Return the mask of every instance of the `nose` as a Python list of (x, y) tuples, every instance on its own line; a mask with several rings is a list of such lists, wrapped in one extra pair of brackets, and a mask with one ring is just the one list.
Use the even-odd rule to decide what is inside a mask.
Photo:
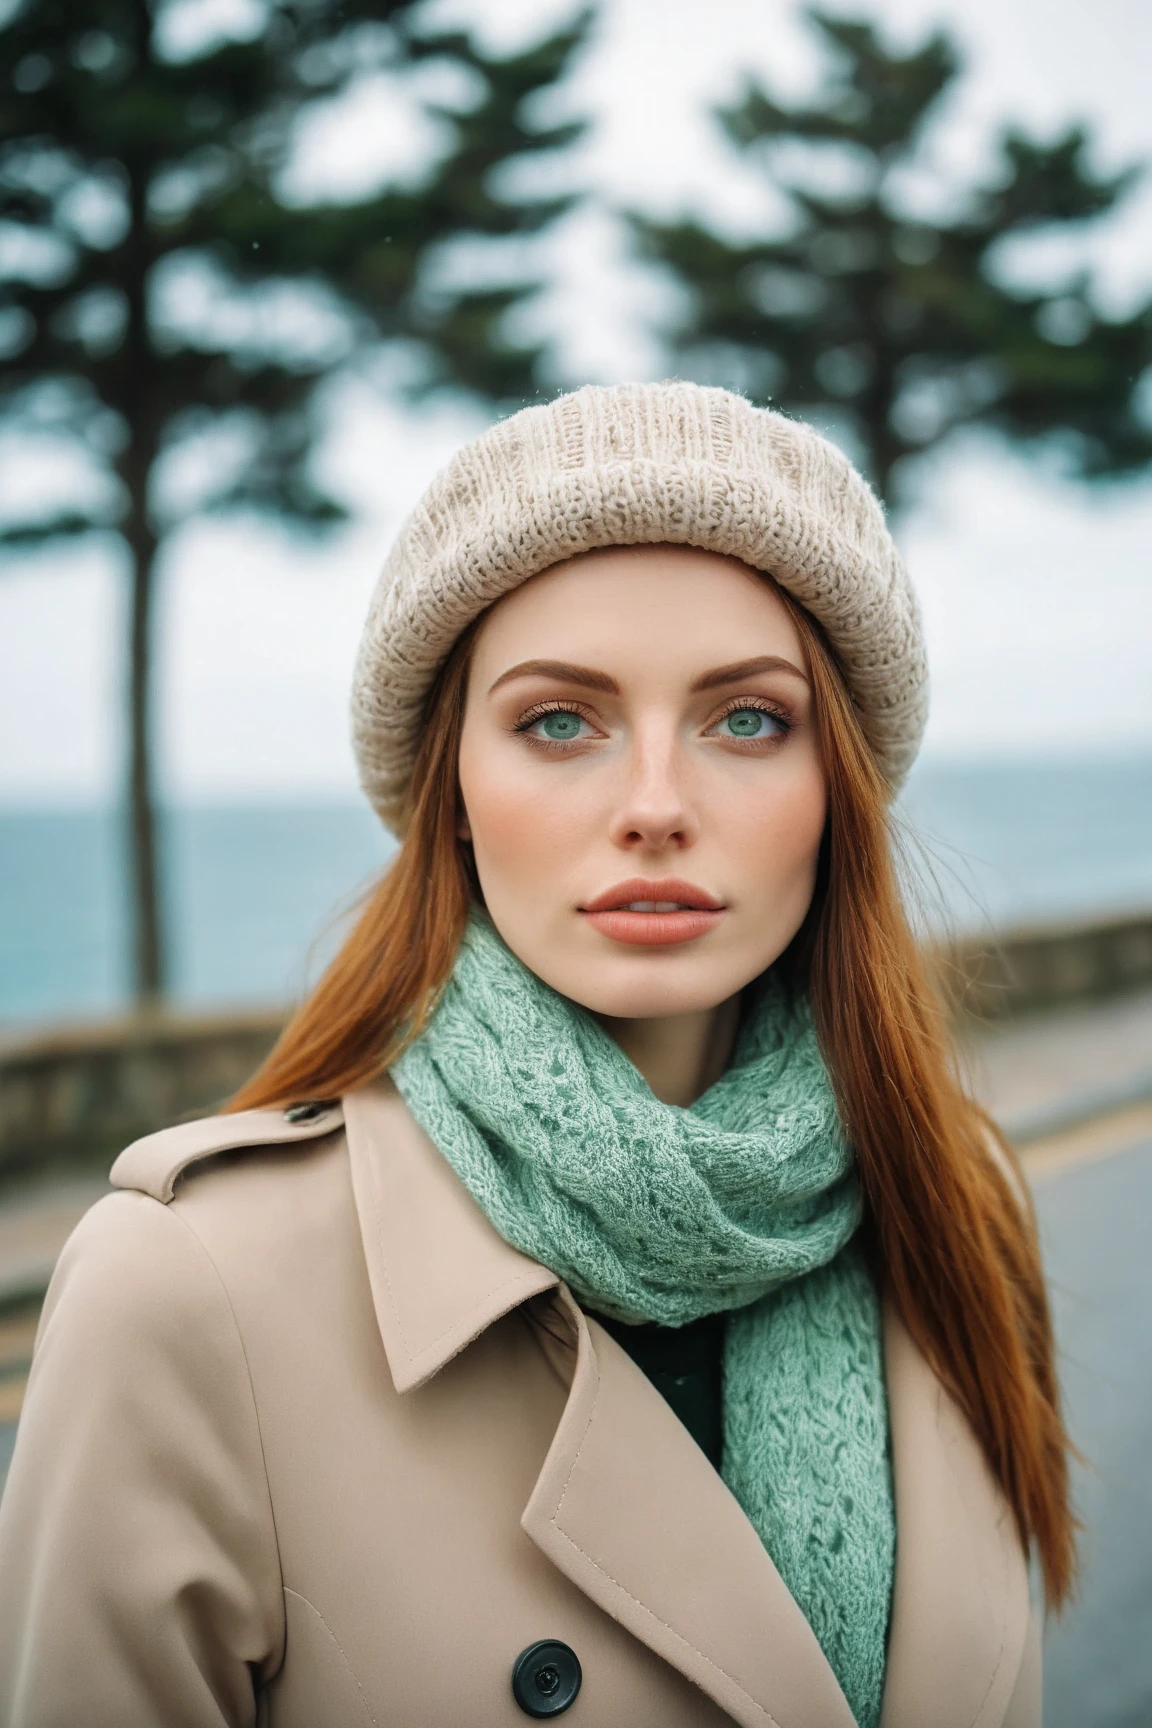
[(615, 845), (626, 850), (656, 852), (672, 848), (682, 851), (695, 843), (701, 827), (686, 786), (686, 766), (673, 728), (659, 727), (637, 735), (628, 754), (623, 794), (610, 822), (610, 837)]

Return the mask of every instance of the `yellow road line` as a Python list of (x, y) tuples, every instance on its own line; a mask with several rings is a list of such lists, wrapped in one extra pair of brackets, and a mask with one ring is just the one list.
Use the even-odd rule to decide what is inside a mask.
[(1020, 1149), (1021, 1162), (1030, 1182), (1042, 1181), (1075, 1168), (1097, 1162), (1129, 1149), (1144, 1139), (1152, 1137), (1152, 1101), (1130, 1105), (1063, 1132), (1032, 1143)]

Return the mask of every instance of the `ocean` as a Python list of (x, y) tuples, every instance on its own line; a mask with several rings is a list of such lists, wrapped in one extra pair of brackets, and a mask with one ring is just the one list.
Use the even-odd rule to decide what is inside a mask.
[[(1076, 763), (922, 763), (900, 803), (900, 822), (930, 924), (964, 931), (1152, 909), (1152, 755)], [(332, 950), (350, 905), (386, 864), (392, 845), (366, 807), (350, 804), (181, 806), (165, 813), (163, 874), (173, 999), (186, 1007), (277, 1003), (298, 997)], [(0, 809), (0, 1022), (8, 1028), (104, 1015), (128, 1006), (128, 928), (119, 821), (114, 811)]]

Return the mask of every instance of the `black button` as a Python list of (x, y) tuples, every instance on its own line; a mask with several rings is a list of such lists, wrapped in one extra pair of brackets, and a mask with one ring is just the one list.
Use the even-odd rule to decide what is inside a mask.
[(581, 1666), (573, 1650), (564, 1643), (553, 1640), (545, 1640), (530, 1645), (517, 1658), (512, 1675), (512, 1689), (516, 1703), (531, 1718), (546, 1718), (561, 1714), (570, 1707), (579, 1692), (582, 1680)]
[(319, 1101), (306, 1101), (294, 1105), (284, 1110), (283, 1115), (284, 1120), (293, 1125), (311, 1122), (328, 1111), (330, 1107), (327, 1102)]

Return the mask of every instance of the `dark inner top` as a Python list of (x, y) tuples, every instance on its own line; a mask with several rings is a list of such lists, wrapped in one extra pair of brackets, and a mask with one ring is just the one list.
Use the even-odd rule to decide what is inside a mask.
[(724, 1313), (708, 1316), (678, 1328), (649, 1323), (632, 1326), (597, 1313), (595, 1317), (656, 1387), (717, 1470), (721, 1466), (723, 1443), (723, 1350), (727, 1317)]

